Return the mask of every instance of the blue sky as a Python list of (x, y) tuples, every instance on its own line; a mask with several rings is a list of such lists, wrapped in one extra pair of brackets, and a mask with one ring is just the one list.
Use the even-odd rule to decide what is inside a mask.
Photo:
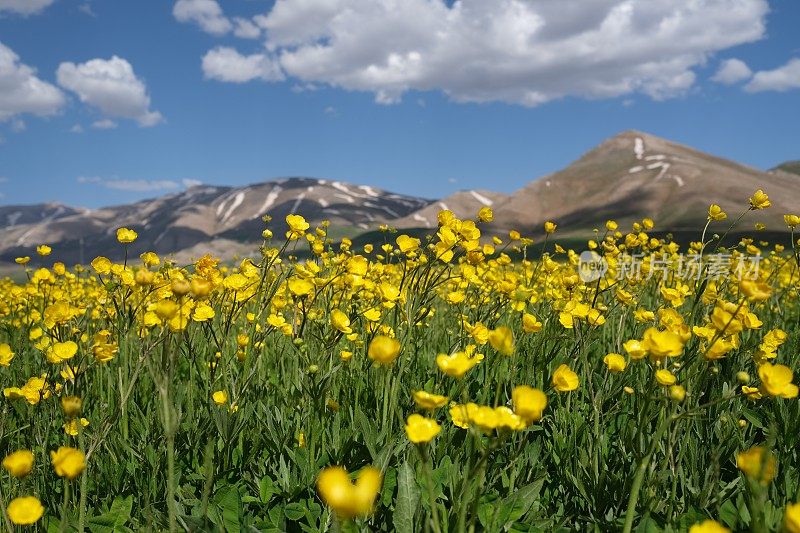
[(291, 0), (192, 0), (166, 1), (0, 0), (0, 204), (55, 201), (92, 208), (173, 192), (195, 182), (238, 185), (287, 176), (331, 178), (427, 197), (442, 197), (458, 189), (477, 188), (511, 192), (531, 180), (562, 168), (604, 139), (626, 129), (639, 129), (763, 169), (788, 159), (800, 159), (800, 2), (793, 0), (710, 0), (700, 7), (687, 0), (654, 0), (631, 4), (622, 0), (563, 1), (558, 14), (540, 0), (466, 0), (455, 4), (433, 0)]

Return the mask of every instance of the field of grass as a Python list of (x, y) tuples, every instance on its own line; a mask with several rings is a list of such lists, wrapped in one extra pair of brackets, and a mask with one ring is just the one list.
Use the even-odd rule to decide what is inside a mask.
[[(488, 208), (469, 221), (442, 211), (436, 235), (418, 238), (387, 230), (379, 236), (385, 244), (332, 244), (324, 226), (312, 229), (300, 215), (266, 223), (260, 259), (229, 267), (208, 256), (184, 268), (149, 253), (117, 264), (101, 256), (85, 267), (20, 265), (24, 281), (0, 280), (0, 456), (5, 457), (0, 483), (0, 531), (431, 531), (437, 533), (475, 531), (800, 531), (800, 404), (793, 374), (800, 360), (800, 255), (796, 249), (748, 238), (723, 249), (715, 236), (735, 226), (712, 206), (706, 227), (688, 247), (650, 236), (652, 220), (619, 229), (613, 221), (575, 251), (563, 249), (554, 225), (533, 253), (528, 239), (513, 232), (504, 239), (482, 240), (480, 228), (492, 223)], [(584, 247), (608, 268), (597, 277), (580, 266)], [(766, 196), (755, 194), (743, 211), (769, 208)], [(118, 233), (121, 248), (137, 237), (123, 228)], [(687, 269), (687, 258), (702, 259), (694, 270)], [(48, 249), (33, 261), (45, 265)], [(632, 259), (640, 268), (629, 276)]]

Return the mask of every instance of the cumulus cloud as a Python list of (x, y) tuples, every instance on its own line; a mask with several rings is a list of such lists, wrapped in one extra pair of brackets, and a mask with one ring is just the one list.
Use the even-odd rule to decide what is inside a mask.
[(235, 23), (234, 35), (241, 38), (250, 39), (258, 39), (261, 35), (261, 28), (251, 21), (247, 19), (237, 17), (233, 19), (234, 25)]
[(284, 77), (278, 64), (273, 58), (263, 52), (245, 56), (231, 47), (217, 47), (206, 53), (202, 60), (202, 68), (206, 78), (227, 82), (242, 83), (257, 79), (268, 81), (279, 81)]
[(749, 92), (774, 91), (784, 92), (793, 89), (800, 89), (800, 58), (795, 58), (790, 60), (784, 65), (776, 69), (756, 72), (750, 82), (745, 85), (745, 90)]
[[(266, 32), (265, 51), (255, 55), (260, 58), (275, 58), (284, 74), (300, 83), (321, 83), (350, 90), (372, 92), (380, 103), (395, 103), (409, 90), (441, 90), (458, 102), (502, 101), (531, 106), (569, 96), (593, 99), (643, 93), (658, 100), (683, 94), (695, 83), (695, 68), (704, 64), (713, 53), (763, 37), (768, 6), (767, 0), (650, 0), (641, 3), (628, 0), (526, 0), (462, 0), (455, 2), (435, 0), (277, 0), (270, 11), (252, 20)], [(264, 77), (253, 75), (227, 80), (239, 82)]]
[(715, 74), (711, 79), (716, 82), (728, 85), (731, 85), (745, 80), (750, 78), (752, 74), (751, 69), (741, 60), (733, 58), (723, 61)]
[(229, 19), (225, 17), (221, 8), (216, 0), (179, 0), (174, 4), (173, 11), (174, 17), (180, 22), (189, 22), (197, 24), (203, 31), (215, 35), (223, 35), (231, 31), (233, 25)]
[(32, 15), (40, 12), (53, 3), (55, 0), (0, 0), (0, 13), (5, 12), (10, 12), (25, 15)]
[(0, 123), (22, 113), (29, 113), (42, 116), (54, 115), (65, 104), (65, 98), (62, 92), (56, 87), (38, 78), (34, 69), (20, 62), (19, 55), (0, 42)]
[(114, 56), (109, 60), (95, 59), (79, 64), (68, 62), (61, 63), (57, 70), (57, 80), (61, 86), (77, 94), (81, 101), (98, 109), (108, 117), (135, 119), (143, 127), (154, 126), (164, 119), (159, 112), (150, 110), (150, 99), (144, 82), (137, 78), (130, 63), (122, 58)]
[(245, 39), (257, 39), (261, 36), (262, 30), (254, 21), (240, 17), (230, 18), (226, 16), (217, 0), (177, 0), (173, 7), (173, 16), (180, 22), (195, 24), (207, 33), (218, 36), (225, 35), (232, 31), (235, 36)]

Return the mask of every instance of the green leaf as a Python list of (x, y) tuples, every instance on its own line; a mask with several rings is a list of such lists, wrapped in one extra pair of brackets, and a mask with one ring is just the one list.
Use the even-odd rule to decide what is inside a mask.
[(87, 525), (90, 530), (94, 533), (104, 533), (126, 531), (130, 530), (123, 527), (130, 518), (132, 509), (133, 501), (132, 495), (123, 499), (118, 497), (112, 502), (110, 510), (106, 513), (89, 518)]
[(274, 483), (272, 479), (268, 476), (264, 476), (260, 481), (259, 486), (259, 495), (261, 503), (268, 503), (272, 497), (275, 491)]
[(305, 517), (305, 508), (301, 503), (292, 502), (294, 503), (289, 503), (285, 506), (284, 511), (285, 517), (292, 521), (296, 522), (300, 520)]
[(495, 519), (492, 524), (506, 528), (526, 514), (530, 508), (539, 496), (544, 482), (544, 476), (531, 483), (519, 489), (502, 501), (497, 509)]
[(393, 518), (393, 525), (397, 533), (414, 533), (414, 520), (419, 500), (419, 490), (416, 483), (416, 479), (414, 471), (406, 460), (398, 471), (397, 478), (397, 496)]
[(727, 500), (719, 507), (719, 520), (725, 525), (730, 528), (736, 528), (738, 520), (739, 514), (738, 510), (735, 505), (731, 500)]
[(222, 524), (216, 524), (224, 527), (226, 531), (241, 531), (240, 515), (242, 506), (240, 495), (236, 487), (228, 486), (218, 491), (214, 498), (214, 503), (220, 513)]

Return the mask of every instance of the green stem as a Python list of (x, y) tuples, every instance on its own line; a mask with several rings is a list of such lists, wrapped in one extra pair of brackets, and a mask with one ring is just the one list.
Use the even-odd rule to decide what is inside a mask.
[(647, 453), (642, 459), (636, 471), (636, 473), (629, 497), (626, 512), (623, 533), (630, 533), (632, 529), (637, 503), (639, 498), (640, 490), (652, 457), (657, 446), (673, 419), (672, 415), (668, 415), (662, 422), (652, 439)]
[(62, 510), (59, 532), (63, 533), (67, 531), (68, 519), (68, 509), (70, 494), (70, 482), (68, 479), (64, 479), (64, 490)]
[(434, 493), (432, 478), (432, 472), (427, 449), (423, 443), (419, 448), (425, 474), (431, 512), (433, 523), (433, 528), (435, 533), (441, 533), (441, 528), (439, 522), (438, 510), (436, 503), (436, 497)]
[[(81, 476), (81, 481), (79, 511), (78, 532), (83, 533), (85, 528), (87, 496), (88, 480), (88, 468), (85, 468)], [(84, 450), (83, 441), (83, 435), (81, 434), (79, 438), (81, 444), (80, 445), (81, 450)], [(83, 431), (80, 427), (78, 431)]]
[(162, 390), (162, 404), (166, 442), (167, 466), (167, 502), (170, 533), (177, 531), (176, 504), (175, 497), (176, 491), (174, 473), (175, 475), (174, 440), (175, 432), (173, 426), (168, 392), (165, 384)]

